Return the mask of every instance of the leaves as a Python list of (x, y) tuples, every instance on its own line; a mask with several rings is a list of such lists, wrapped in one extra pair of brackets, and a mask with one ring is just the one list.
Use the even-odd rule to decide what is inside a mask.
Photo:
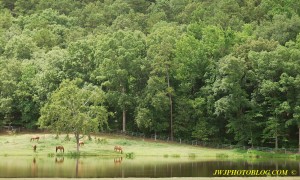
[(107, 122), (108, 115), (106, 109), (103, 105), (104, 101), (104, 93), (98, 88), (94, 86), (90, 85), (86, 85), (81, 88), (78, 86), (82, 83), (82, 79), (76, 79), (72, 81), (67, 80), (63, 81), (60, 86), (51, 96), (48, 103), (43, 106), (41, 110), (41, 116), (38, 123), (42, 128), (46, 128), (52, 130), (56, 132), (72, 132), (76, 134), (80, 133), (84, 134), (88, 134), (91, 132), (97, 132), (99, 127), (102, 129)]
[[(269, 142), (275, 143), (279, 146), (296, 146), (295, 141), (298, 137), (300, 94), (300, 55), (299, 2), (295, 0), (245, 0), (241, 1), (229, 0), (194, 1), (188, 0), (133, 0), (129, 1), (115, 0), (104, 0), (100, 1), (88, 0), (77, 1), (69, 0), (12, 0), (1, 0), (0, 5), (0, 116), (1, 125), (9, 123), (34, 128), (38, 119), (41, 126), (57, 131), (73, 132), (79, 127), (78, 132), (85, 134), (109, 126), (114, 130), (120, 130), (121, 125), (131, 131), (142, 131), (149, 134), (154, 133), (168, 134), (172, 137), (223, 142), (234, 144), (270, 146)], [(287, 139), (289, 143), (281, 143)]]

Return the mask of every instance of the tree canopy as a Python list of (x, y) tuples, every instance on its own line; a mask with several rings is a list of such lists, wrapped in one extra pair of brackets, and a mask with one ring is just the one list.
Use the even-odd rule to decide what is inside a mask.
[(80, 136), (81, 134), (86, 135), (93, 132), (97, 132), (104, 127), (107, 123), (108, 114), (106, 108), (103, 104), (105, 99), (103, 91), (98, 87), (94, 86), (90, 84), (84, 84), (82, 88), (80, 85), (84, 82), (80, 79), (76, 79), (71, 81), (67, 79), (60, 84), (58, 89), (53, 92), (49, 98), (47, 103), (42, 107), (40, 112), (41, 114), (38, 123), (40, 127), (49, 129), (57, 133), (63, 132), (70, 133), (74, 133), (77, 141), (77, 151), (79, 148), (79, 139), (83, 136)]
[(83, 0), (79, 1), (59, 0), (0, 0), (0, 126), (11, 124), (33, 129), (41, 127), (50, 129), (56, 132), (75, 133), (79, 141), (80, 135), (100, 130), (140, 132), (148, 135), (155, 134), (176, 138), (195, 139), (208, 142), (238, 144), (250, 146), (299, 147), (300, 115), (300, 8), (298, 0), (174, 0)]

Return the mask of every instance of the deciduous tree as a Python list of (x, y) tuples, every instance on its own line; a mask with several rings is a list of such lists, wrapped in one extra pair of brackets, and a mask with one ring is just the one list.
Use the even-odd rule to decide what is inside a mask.
[(105, 106), (103, 104), (105, 100), (105, 96), (103, 91), (99, 88), (90, 84), (86, 84), (82, 85), (83, 83), (81, 79), (76, 79), (72, 81), (68, 80), (63, 81), (58, 89), (55, 91), (53, 93), (46, 104), (41, 108), (41, 116), (38, 122), (41, 128), (46, 128), (51, 130), (57, 133), (74, 133), (76, 139), (77, 147), (77, 152), (79, 152), (79, 141), (83, 136), (81, 135), (87, 135), (92, 132), (96, 132), (101, 129), (107, 124), (108, 113)]

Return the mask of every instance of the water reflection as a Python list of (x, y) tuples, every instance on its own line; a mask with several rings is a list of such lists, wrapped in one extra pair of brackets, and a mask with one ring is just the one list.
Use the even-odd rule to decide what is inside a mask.
[(75, 177), (84, 178), (125, 177), (205, 177), (212, 177), (215, 170), (259, 170), (263, 169), (272, 170), (297, 170), (296, 176), (299, 175), (300, 167), (300, 161), (284, 160), (263, 160), (259, 159), (251, 160), (209, 160), (201, 159), (167, 158), (157, 157), (159, 158), (137, 157), (134, 159), (128, 159), (121, 157), (110, 158), (90, 157), (75, 159), (64, 157), (56, 157), (52, 158), (40, 157), (3, 157), (0, 163), (0, 178), (24, 178), (37, 177), (52, 178), (56, 177), (75, 178)]
[(76, 178), (81, 177), (85, 177), (84, 172), (85, 174), (84, 169), (84, 165), (83, 161), (81, 161), (78, 157), (76, 160)]
[(36, 162), (36, 158), (33, 158), (31, 166), (31, 176), (34, 177), (37, 175), (38, 170)]
[(116, 157), (118, 158), (114, 158), (114, 164), (116, 165), (120, 165), (122, 162), (123, 158), (121, 157)]
[(64, 161), (64, 157), (56, 157), (55, 159), (55, 163), (58, 164), (62, 164)]

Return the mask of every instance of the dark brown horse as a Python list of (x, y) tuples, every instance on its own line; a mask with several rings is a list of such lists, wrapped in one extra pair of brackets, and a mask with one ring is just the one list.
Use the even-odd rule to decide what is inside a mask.
[(114, 149), (114, 151), (121, 152), (122, 155), (123, 152), (122, 147), (120, 146), (115, 146)]
[(84, 144), (84, 142), (83, 141), (79, 141), (79, 146), (83, 146)]
[(58, 149), (59, 150), (61, 150), (59, 151), (64, 153), (64, 147), (62, 146), (56, 146), (56, 153)]
[(39, 141), (40, 137), (38, 136), (35, 136), (31, 137), (30, 141), (34, 141), (35, 140)]

